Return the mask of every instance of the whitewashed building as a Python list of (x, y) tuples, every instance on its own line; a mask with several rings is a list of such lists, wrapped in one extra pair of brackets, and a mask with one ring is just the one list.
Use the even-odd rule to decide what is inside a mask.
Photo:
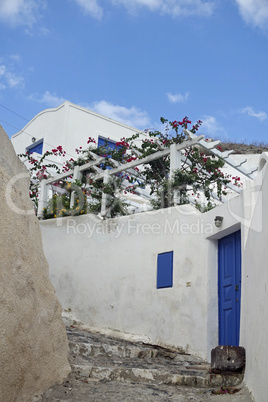
[[(45, 158), (47, 164), (55, 164), (61, 169), (65, 162), (71, 159), (77, 159), (79, 155), (75, 149), (85, 149), (89, 146), (87, 142), (89, 137), (95, 140), (95, 145), (91, 141), (90, 145), (97, 146), (108, 144), (110, 148), (114, 149), (117, 142), (123, 138), (128, 138), (139, 132), (141, 136), (147, 137), (145, 132), (89, 110), (69, 102), (65, 101), (63, 104), (55, 108), (46, 109), (37, 115), (20, 131), (12, 136), (11, 141), (17, 154), (24, 154), (28, 152), (33, 154), (35, 159), (39, 159), (46, 151), (51, 151), (59, 146), (67, 153), (64, 155), (50, 155)], [(147, 209), (148, 200), (141, 199), (139, 196), (129, 194), (124, 196), (130, 203), (133, 208), (139, 210)], [(55, 177), (55, 169), (47, 168), (50, 175)], [(31, 167), (27, 160), (21, 158), (27, 167)]]
[[(17, 154), (25, 153), (27, 151), (31, 152), (36, 152), (37, 156), (56, 148), (61, 145), (66, 152), (66, 159), (76, 158), (77, 156), (75, 149), (80, 147), (86, 148), (88, 138), (91, 137), (95, 140), (97, 145), (103, 143), (103, 139), (112, 142), (118, 141), (123, 137), (129, 137), (138, 132), (145, 135), (142, 131), (119, 122), (69, 102), (66, 101), (58, 107), (44, 110), (37, 115), (20, 131), (12, 136), (11, 141)], [(58, 157), (57, 163), (62, 163), (62, 158)]]

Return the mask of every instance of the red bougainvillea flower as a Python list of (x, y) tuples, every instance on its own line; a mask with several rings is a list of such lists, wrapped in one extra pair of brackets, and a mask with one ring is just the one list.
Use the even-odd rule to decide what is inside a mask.
[(130, 156), (132, 157), (129, 157), (126, 161), (126, 162), (130, 162), (135, 160), (138, 158), (136, 157)]
[(96, 142), (94, 138), (90, 137), (89, 136), (87, 143), (87, 144), (91, 143), (95, 143), (96, 145)]
[(122, 141), (116, 142), (116, 147), (120, 147), (120, 146), (125, 148), (129, 148), (129, 144), (123, 139), (120, 140)]

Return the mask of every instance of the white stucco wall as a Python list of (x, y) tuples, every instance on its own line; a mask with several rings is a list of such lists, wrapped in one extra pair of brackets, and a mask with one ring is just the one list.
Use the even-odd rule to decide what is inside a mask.
[[(240, 229), (241, 210), (243, 214), (243, 198), (238, 196), (231, 199), (229, 205), (222, 205), (205, 214), (201, 214), (192, 207), (186, 206), (144, 213), (102, 221), (91, 215), (43, 221), (40, 222), (45, 254), (49, 263), (51, 280), (64, 309), (71, 309), (76, 318), (94, 327), (111, 329), (146, 337), (152, 342), (178, 347), (210, 360), (211, 349), (218, 345), (218, 278), (217, 239)], [(156, 289), (157, 254), (174, 250), (173, 288)], [(223, 215), (224, 219), (222, 227), (218, 229), (214, 224), (215, 215)]]
[[(208, 335), (209, 328), (207, 320), (208, 310), (208, 272), (209, 262), (213, 264), (213, 274), (209, 281), (217, 281), (216, 245), (204, 238), (213, 232), (212, 223), (205, 222), (202, 215), (191, 207), (183, 207), (133, 215), (105, 221), (100, 221), (94, 216), (85, 216), (40, 222), (45, 253), (50, 267), (50, 275), (60, 301), (64, 309), (71, 308), (73, 314), (83, 322), (96, 327), (112, 329), (149, 338), (151, 342), (182, 348), (205, 358), (210, 354), (210, 349), (217, 345), (217, 336)], [(157, 261), (157, 254), (174, 250), (173, 288), (156, 289)], [(209, 304), (211, 324), (217, 333), (217, 318), (214, 302)], [(216, 288), (216, 283), (211, 287)]]
[(66, 101), (57, 108), (47, 109), (41, 112), (37, 115), (19, 132), (12, 136), (11, 141), (14, 147), (16, 153), (25, 153), (26, 147), (32, 144), (32, 137), (35, 137), (37, 140), (44, 139), (44, 143), (43, 152), (61, 145), (66, 152), (67, 160), (71, 157), (76, 158), (75, 149), (81, 147), (86, 148), (89, 135), (97, 141), (99, 136), (108, 137), (112, 140), (118, 141), (123, 137), (128, 137), (141, 131), (139, 130), (86, 109)]
[(246, 363), (245, 382), (252, 391), (255, 398), (256, 402), (266, 402), (268, 393), (267, 370), (268, 348), (267, 342), (268, 336), (268, 268), (267, 264), (268, 258), (268, 249), (267, 245), (268, 235), (268, 213), (267, 209), (268, 191), (268, 181), (267, 162), (261, 173), (260, 171), (259, 184), (263, 184), (255, 194), (256, 205), (253, 211), (251, 229), (244, 231), (244, 244), (242, 245), (243, 253), (242, 276), (243, 285), (242, 292), (241, 327), (240, 333), (241, 343), (246, 349)]

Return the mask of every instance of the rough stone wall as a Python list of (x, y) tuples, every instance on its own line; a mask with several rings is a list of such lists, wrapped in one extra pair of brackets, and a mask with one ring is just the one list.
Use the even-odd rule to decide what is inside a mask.
[[(48, 275), (48, 265), (44, 256), (40, 230), (38, 220), (32, 212), (32, 205), (28, 195), (29, 176), (26, 169), (16, 156), (11, 143), (2, 127), (0, 127), (0, 271), (0, 401), (11, 402), (16, 401), (27, 402), (53, 384), (62, 382), (71, 370), (68, 361), (68, 345), (65, 329), (61, 319), (61, 307), (56, 297), (55, 292)], [(8, 186), (14, 181), (11, 192)], [(10, 199), (6, 200), (6, 194), (10, 194)]]

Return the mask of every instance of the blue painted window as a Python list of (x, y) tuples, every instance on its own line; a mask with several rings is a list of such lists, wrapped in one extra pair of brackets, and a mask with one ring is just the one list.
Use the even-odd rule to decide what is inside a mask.
[(38, 153), (42, 155), (43, 149), (43, 139), (42, 139), (40, 140), (39, 140), (35, 142), (31, 145), (26, 148), (26, 152), (29, 152), (30, 154), (34, 152)]
[[(122, 146), (118, 145), (117, 147), (116, 143), (117, 142), (104, 137), (100, 137), (99, 135), (98, 140), (98, 147), (105, 147), (107, 150), (107, 157), (110, 158), (111, 156), (112, 155), (108, 153), (110, 149), (112, 151), (122, 148)], [(107, 166), (106, 165), (106, 169), (112, 169), (111, 167)], [(104, 166), (104, 164), (101, 164), (100, 167), (103, 168)], [(106, 153), (106, 150), (105, 151)]]
[(98, 147), (104, 146), (105, 147), (108, 149), (115, 150), (121, 148), (119, 144), (119, 146), (116, 146), (116, 141), (111, 140), (104, 137), (98, 137)]
[(158, 253), (157, 270), (157, 289), (171, 287), (173, 286), (173, 251), (169, 252), (167, 252), (159, 254)]

